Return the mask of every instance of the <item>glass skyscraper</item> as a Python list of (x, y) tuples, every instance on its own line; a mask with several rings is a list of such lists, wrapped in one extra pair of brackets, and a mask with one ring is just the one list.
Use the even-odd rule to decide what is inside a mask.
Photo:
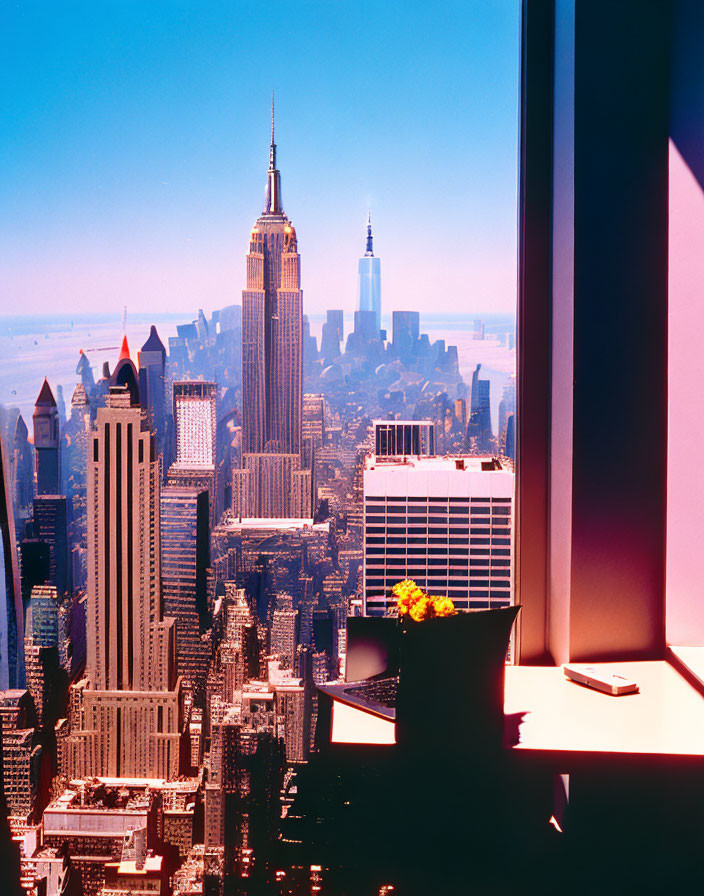
[(359, 259), (358, 266), (358, 311), (374, 311), (376, 315), (376, 330), (380, 330), (381, 314), (381, 283), (380, 258), (374, 256), (371, 220), (369, 215), (367, 226), (366, 248), (364, 256)]

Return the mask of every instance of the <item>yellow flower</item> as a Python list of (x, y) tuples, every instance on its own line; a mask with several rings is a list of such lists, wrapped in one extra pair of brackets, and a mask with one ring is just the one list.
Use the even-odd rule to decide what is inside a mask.
[(412, 580), (406, 579), (392, 586), (392, 594), (396, 598), (398, 615), (403, 616), (408, 616), (416, 622), (429, 618), (450, 616), (456, 613), (453, 601), (449, 597), (429, 596)]
[(452, 600), (447, 597), (436, 596), (431, 598), (433, 607), (433, 615), (437, 617), (443, 617), (455, 614), (456, 611)]
[(422, 596), (423, 593), (414, 581), (406, 579), (393, 586), (392, 590), (392, 594), (399, 599), (407, 599), (413, 596)]
[(431, 613), (432, 603), (430, 597), (424, 596), (414, 602), (409, 611), (409, 614), (414, 621), (419, 622), (427, 618)]
[(396, 597), (397, 603), (397, 608), (400, 615), (407, 615), (416, 602), (425, 596), (424, 592), (417, 585), (414, 581), (407, 579), (398, 583), (392, 587), (392, 594)]

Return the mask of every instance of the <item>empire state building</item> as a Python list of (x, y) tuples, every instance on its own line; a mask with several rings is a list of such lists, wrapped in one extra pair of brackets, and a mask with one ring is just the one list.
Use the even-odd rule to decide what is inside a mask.
[(243, 399), (242, 432), (242, 469), (233, 471), (233, 511), (239, 517), (308, 517), (312, 515), (311, 472), (302, 468), (301, 455), (302, 380), (302, 338), (303, 322), (300, 268), (296, 231), (283, 210), (280, 173), (277, 167), (274, 131), (274, 108), (272, 99), (271, 139), (265, 205), (252, 230), (246, 264), (246, 286), (242, 294), (242, 377)]

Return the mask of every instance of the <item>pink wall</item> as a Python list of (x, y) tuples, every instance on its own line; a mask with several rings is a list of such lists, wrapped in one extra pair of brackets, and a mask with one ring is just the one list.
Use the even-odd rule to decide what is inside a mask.
[(669, 228), (668, 443), (666, 599), (666, 635), (668, 643), (676, 645), (704, 645), (704, 474), (704, 192), (671, 139), (669, 149)]

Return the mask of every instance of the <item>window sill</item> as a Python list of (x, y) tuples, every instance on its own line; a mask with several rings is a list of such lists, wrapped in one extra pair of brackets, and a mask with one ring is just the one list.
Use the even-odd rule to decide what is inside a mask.
[(669, 646), (667, 650), (667, 659), (674, 667), (697, 691), (704, 696), (704, 647), (678, 646)]

